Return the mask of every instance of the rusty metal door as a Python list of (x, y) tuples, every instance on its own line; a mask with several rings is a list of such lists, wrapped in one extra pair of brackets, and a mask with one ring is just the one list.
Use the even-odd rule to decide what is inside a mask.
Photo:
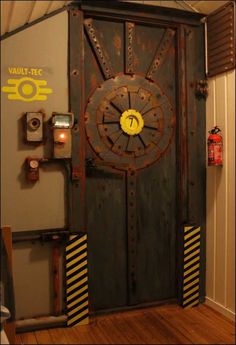
[(84, 12), (80, 19), (83, 28), (80, 32), (81, 43), (81, 51), (73, 54), (79, 54), (83, 71), (82, 82), (84, 86), (80, 99), (84, 109), (84, 116), (80, 123), (80, 135), (84, 136), (86, 173), (85, 194), (86, 230), (88, 234), (88, 250), (90, 310), (111, 309), (177, 298), (176, 269), (176, 245), (178, 185), (178, 157), (179, 135), (176, 127), (179, 94), (178, 87), (178, 37), (176, 25), (151, 21), (136, 19), (126, 15), (114, 16), (94, 11), (95, 15)]
[(165, 27), (141, 25), (128, 21), (112, 21), (103, 19), (90, 18), (84, 19), (85, 39), (85, 96), (86, 104), (85, 117), (87, 174), (86, 191), (87, 201), (88, 233), (90, 250), (89, 261), (89, 274), (90, 298), (94, 309), (105, 309), (140, 303), (172, 298), (176, 296), (175, 276), (176, 186), (176, 145), (175, 140), (176, 76), (175, 30)]

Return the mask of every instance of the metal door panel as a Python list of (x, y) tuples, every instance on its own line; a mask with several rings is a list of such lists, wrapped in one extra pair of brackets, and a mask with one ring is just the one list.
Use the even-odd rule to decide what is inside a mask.
[[(85, 114), (87, 142), (86, 152), (87, 166), (87, 181), (86, 185), (88, 230), (89, 238), (89, 260), (91, 308), (95, 310), (112, 308), (169, 298), (176, 297), (175, 274), (175, 233), (176, 229), (175, 212), (176, 195), (175, 136), (175, 58), (175, 46), (174, 31), (163, 27), (140, 25), (130, 22), (86, 18), (84, 22), (85, 30), (85, 79), (87, 102)], [(144, 120), (144, 127), (140, 134), (132, 137), (123, 132), (120, 126), (120, 115), (130, 108), (138, 110)], [(156, 59), (161, 62), (161, 69), (155, 68)], [(132, 71), (134, 74), (130, 76), (122, 74)], [(146, 77), (150, 72), (150, 78)]]
[(175, 280), (176, 260), (176, 200), (176, 161), (175, 144), (171, 148), (161, 160), (147, 169), (143, 169), (137, 179), (137, 198), (138, 228), (137, 261), (137, 293), (140, 303), (157, 301), (174, 298), (176, 297), (176, 284)]
[[(165, 19), (157, 14), (138, 12), (141, 7), (135, 7), (135, 12), (130, 11), (124, 3), (114, 7), (114, 13), (102, 5), (101, 9), (82, 4), (82, 11), (78, 11), (78, 25), (83, 21), (84, 43), (80, 54), (82, 70), (81, 84), (84, 107), (84, 122), (80, 120), (80, 135), (85, 134), (86, 202), (88, 241), (90, 305), (91, 310), (109, 309), (131, 305), (158, 301), (176, 297), (180, 290), (180, 284), (177, 291), (177, 268), (181, 260), (179, 248), (181, 244), (180, 224), (187, 221), (189, 202), (187, 195), (189, 186), (188, 179), (188, 164), (189, 156), (186, 132), (188, 128), (186, 95), (190, 88), (185, 52), (186, 46), (191, 38), (187, 27), (175, 23), (181, 21), (189, 22), (180, 12), (176, 13), (175, 22), (168, 12)], [(134, 117), (135, 132), (131, 129), (133, 121), (129, 116)], [(83, 117), (82, 107), (78, 108), (79, 116)], [(197, 25), (198, 15), (193, 20), (193, 25)], [(72, 12), (72, 22), (77, 14)], [(72, 55), (71, 59), (72, 65), (75, 59)], [(153, 19), (147, 20), (148, 14)], [(74, 43), (75, 38), (71, 30)]]
[(127, 244), (125, 226), (125, 201), (124, 178), (121, 176), (116, 176), (93, 170), (92, 175), (87, 176), (86, 192), (87, 194), (87, 209), (89, 248), (88, 254), (89, 272), (89, 280), (90, 306), (92, 310), (105, 309), (112, 307), (118, 307), (126, 305), (127, 301)]
[(89, 67), (90, 65), (90, 73), (86, 75), (86, 78), (84, 79), (85, 93), (85, 100), (87, 100), (92, 92), (103, 82), (103, 78), (101, 73), (99, 69), (97, 61), (93, 53), (89, 44), (88, 40), (84, 39), (84, 60)]
[(107, 57), (110, 61), (114, 74), (120, 73), (124, 68), (124, 59), (122, 58), (124, 55), (124, 47), (123, 43), (124, 27), (123, 23), (118, 21), (104, 20), (99, 20), (93, 19), (93, 22), (96, 29), (102, 46), (104, 50), (107, 55)]
[(151, 65), (158, 43), (161, 39), (165, 30), (162, 26), (157, 31), (157, 27), (153, 26), (144, 25), (136, 24), (135, 27), (134, 41), (134, 45), (135, 59), (134, 58), (135, 71), (138, 71), (138, 73), (146, 74), (150, 65)]

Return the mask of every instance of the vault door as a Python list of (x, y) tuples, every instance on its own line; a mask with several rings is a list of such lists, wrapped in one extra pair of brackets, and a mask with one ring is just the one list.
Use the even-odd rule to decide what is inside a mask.
[(91, 308), (95, 310), (113, 308), (168, 299), (176, 297), (175, 274), (176, 189), (176, 160), (175, 115), (176, 101), (175, 97), (176, 73), (175, 30), (167, 27), (150, 26), (128, 21), (108, 20), (88, 17), (84, 19), (85, 107), (86, 157), (86, 196), (87, 224), (89, 240), (89, 280)]

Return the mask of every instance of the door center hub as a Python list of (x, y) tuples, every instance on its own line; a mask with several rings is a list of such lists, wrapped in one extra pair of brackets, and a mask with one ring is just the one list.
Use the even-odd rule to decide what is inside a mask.
[(123, 131), (124, 132), (129, 135), (135, 135), (139, 134), (142, 130), (144, 125), (144, 121), (141, 114), (137, 111), (133, 109), (129, 109), (125, 111), (124, 111), (121, 116), (120, 119), (120, 124)]
[(116, 77), (104, 81), (102, 85), (95, 90), (93, 94), (89, 99), (86, 109), (85, 116), (86, 135), (92, 148), (101, 160), (118, 169), (125, 170), (131, 169), (135, 170), (149, 166), (159, 159), (165, 152), (170, 144), (175, 132), (175, 113), (168, 97), (157, 83), (151, 82), (142, 76), (138, 75), (117, 75)]

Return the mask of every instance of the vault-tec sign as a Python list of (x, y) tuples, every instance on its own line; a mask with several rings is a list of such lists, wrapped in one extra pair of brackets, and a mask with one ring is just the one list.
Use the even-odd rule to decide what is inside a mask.
[(2, 92), (7, 93), (8, 100), (18, 100), (26, 102), (39, 101), (43, 101), (47, 100), (49, 94), (53, 93), (52, 88), (47, 87), (47, 81), (43, 79), (38, 79), (43, 76), (43, 68), (14, 67), (8, 67), (8, 74), (12, 75), (13, 77), (7, 80), (7, 85), (2, 87)]

